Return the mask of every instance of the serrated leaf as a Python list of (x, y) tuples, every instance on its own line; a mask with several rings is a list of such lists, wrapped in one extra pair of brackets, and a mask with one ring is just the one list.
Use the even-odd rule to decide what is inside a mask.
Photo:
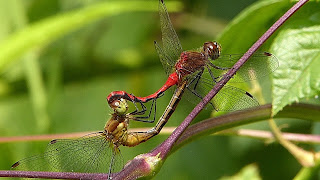
[(278, 69), (275, 72), (273, 82), (274, 82), (273, 95), (273, 115), (277, 114), (281, 109), (287, 105), (300, 100), (300, 99), (312, 97), (318, 94), (320, 90), (320, 26), (312, 26), (307, 28), (291, 29), (282, 30), (275, 40), (271, 51), (278, 57), (280, 65)]

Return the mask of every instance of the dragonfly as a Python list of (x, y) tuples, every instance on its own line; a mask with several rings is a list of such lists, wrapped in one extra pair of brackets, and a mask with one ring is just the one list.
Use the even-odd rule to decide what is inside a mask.
[(16, 170), (52, 171), (75, 172), (108, 173), (109, 176), (113, 172), (117, 172), (123, 168), (123, 159), (121, 155), (119, 147), (124, 146), (132, 147), (146, 141), (152, 137), (154, 133), (152, 131), (140, 132), (128, 132), (129, 121), (137, 119), (131, 113), (127, 113), (128, 109), (128, 105), (126, 100), (122, 98), (119, 98), (109, 105), (114, 111), (109, 120), (107, 121), (103, 131), (92, 133), (76, 139), (55, 139), (49, 142), (47, 148), (43, 154), (32, 156), (21, 160), (13, 164), (11, 167)]
[[(134, 103), (140, 103), (142, 107), (142, 111), (137, 109), (134, 111), (142, 114), (146, 112), (146, 107), (142, 104), (153, 100), (151, 110), (156, 100), (160, 97), (171, 87), (175, 85), (179, 87), (185, 86), (192, 95), (188, 96), (189, 98), (193, 96), (193, 102), (201, 101), (205, 94), (207, 94), (212, 88), (234, 64), (243, 54), (221, 54), (221, 45), (216, 42), (205, 42), (202, 48), (192, 51), (183, 51), (177, 34), (174, 29), (165, 5), (164, 0), (159, 0), (159, 10), (162, 38), (163, 50), (155, 40), (154, 45), (168, 78), (165, 84), (159, 90), (152, 94), (144, 97), (135, 96), (124, 91), (112, 91), (107, 97), (108, 103), (112, 103), (114, 99), (123, 98)], [(248, 92), (226, 84), (210, 102), (214, 110), (219, 111), (232, 111), (245, 109), (259, 105), (258, 101)], [(267, 75), (274, 71), (278, 66), (278, 60), (273, 54), (266, 52), (254, 54), (240, 69), (232, 80), (235, 82), (243, 82), (253, 80)], [(149, 113), (146, 118), (150, 117), (151, 111)], [(146, 122), (154, 122), (154, 118), (153, 120)], [(154, 107), (154, 113), (156, 111)]]

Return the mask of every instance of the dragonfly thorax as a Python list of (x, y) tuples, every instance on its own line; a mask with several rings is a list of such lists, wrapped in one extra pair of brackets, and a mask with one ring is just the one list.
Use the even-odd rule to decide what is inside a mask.
[(127, 135), (128, 121), (127, 121), (125, 116), (122, 117), (124, 118), (120, 118), (119, 116), (115, 118), (113, 117), (107, 122), (104, 129), (106, 134), (111, 141), (115, 144), (119, 143), (121, 144), (123, 138)]
[(188, 75), (203, 69), (206, 64), (207, 59), (205, 55), (204, 57), (204, 54), (200, 52), (189, 51), (185, 51), (183, 52), (182, 52), (179, 59), (175, 65), (175, 67), (176, 71), (179, 76), (179, 81), (183, 80), (184, 77)]

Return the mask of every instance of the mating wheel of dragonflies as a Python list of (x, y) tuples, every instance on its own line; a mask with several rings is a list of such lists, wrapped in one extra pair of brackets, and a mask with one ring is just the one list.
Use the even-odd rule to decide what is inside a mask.
[[(150, 95), (143, 97), (135, 96), (124, 91), (112, 91), (107, 97), (108, 103), (112, 103), (116, 99), (123, 98), (135, 103), (141, 104), (142, 110), (136, 109), (135, 113), (140, 114), (144, 114), (147, 110), (144, 104), (149, 101), (153, 101), (149, 114), (141, 119), (148, 119), (152, 111), (155, 113), (156, 99), (163, 95), (166, 90), (175, 85), (181, 86), (186, 82), (186, 87), (191, 95), (187, 97), (192, 99), (191, 101), (196, 103), (202, 100), (202, 99), (223, 76), (240, 58), (244, 54), (225, 54), (221, 53), (221, 47), (219, 43), (215, 42), (205, 42), (203, 46), (197, 50), (193, 51), (183, 51), (178, 37), (171, 22), (164, 2), (160, 0), (159, 5), (159, 9), (162, 37), (163, 49), (155, 42), (155, 48), (159, 56), (161, 62), (168, 76), (166, 83), (157, 91)], [(210, 106), (217, 111), (232, 111), (245, 109), (259, 105), (258, 101), (248, 92), (230, 85), (225, 85), (219, 92), (210, 102)], [(254, 54), (240, 69), (231, 81), (236, 82), (244, 82), (257, 79), (257, 77), (263, 77), (268, 75), (278, 67), (278, 61), (275, 56), (267, 52)], [(148, 122), (153, 122), (156, 119), (151, 120), (141, 120)]]

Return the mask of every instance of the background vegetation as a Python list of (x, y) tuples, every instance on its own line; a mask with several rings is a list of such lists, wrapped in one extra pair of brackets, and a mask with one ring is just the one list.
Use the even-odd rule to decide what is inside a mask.
[[(157, 0), (141, 2), (106, 1), (98, 0), (71, 0), (67, 1), (19, 0), (10, 1), (0, 0), (0, 137), (96, 131), (101, 131), (111, 112), (104, 98), (113, 90), (123, 90), (141, 96), (148, 95), (158, 89), (165, 82), (166, 77), (153, 46), (153, 40), (161, 41), (161, 36), (157, 6)], [(295, 14), (261, 49), (271, 51), (279, 60), (280, 66), (273, 76), (274, 80), (265, 79), (241, 87), (251, 92), (262, 102), (274, 102), (274, 114), (287, 105), (297, 100), (318, 105), (320, 101), (316, 98), (319, 91), (319, 37), (320, 7), (318, 2), (310, 2)], [(255, 163), (250, 167), (259, 171), (259, 175), (252, 176), (267, 179), (292, 179), (302, 167), (280, 144), (240, 137), (208, 136), (188, 144), (170, 156), (155, 179), (215, 179), (236, 174), (245, 166)], [(283, 1), (259, 1), (237, 0), (217, 1), (201, 0), (167, 4), (169, 9), (180, 12), (169, 14), (185, 50), (200, 47), (205, 41), (216, 40), (220, 42), (225, 53), (244, 53), (250, 45), (288, 9), (292, 6), (293, 2)], [(19, 159), (43, 152), (49, 139), (45, 141), (7, 142), (0, 144), (0, 169), (6, 170)], [(315, 133), (320, 131), (319, 123), (302, 121), (297, 119), (286, 119), (278, 122), (287, 126), (281, 130), (299, 133)], [(169, 135), (160, 135), (134, 148), (121, 147), (125, 161), (132, 159), (136, 155), (147, 152), (165, 139)], [(177, 126), (187, 115), (194, 105), (187, 101), (182, 101), (166, 126)], [(168, 103), (171, 93), (169, 92), (158, 101), (158, 117)], [(270, 129), (265, 121), (240, 128)], [(150, 127), (154, 125), (136, 122), (131, 122), (131, 128)], [(204, 111), (195, 121), (200, 121), (212, 115), (210, 111)], [(303, 148), (317, 150), (315, 145), (304, 145)]]

